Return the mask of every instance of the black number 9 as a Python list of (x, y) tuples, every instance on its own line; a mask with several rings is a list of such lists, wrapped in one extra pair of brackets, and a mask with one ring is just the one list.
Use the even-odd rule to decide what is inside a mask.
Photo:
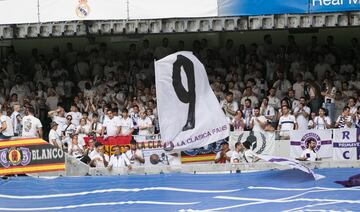
[[(192, 129), (195, 127), (195, 104), (196, 100), (195, 89), (195, 85), (194, 66), (192, 61), (186, 57), (182, 55), (178, 55), (176, 60), (173, 65), (173, 77), (172, 75), (173, 85), (174, 89), (180, 101), (186, 104), (189, 104), (189, 107), (187, 120), (182, 130), (184, 131)], [(182, 83), (181, 78), (181, 68), (182, 66), (184, 70), (187, 77), (188, 91), (185, 88)]]

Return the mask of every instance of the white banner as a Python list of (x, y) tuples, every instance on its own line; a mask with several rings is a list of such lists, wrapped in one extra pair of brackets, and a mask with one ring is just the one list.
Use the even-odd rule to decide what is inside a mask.
[(127, 19), (127, 7), (126, 0), (108, 0), (104, 1), (94, 0), (40, 0), (40, 14), (41, 22), (69, 21), (76, 20), (106, 20)]
[(297, 158), (301, 156), (302, 152), (306, 149), (306, 145), (310, 140), (314, 140), (317, 144), (317, 146), (315, 150), (320, 158), (329, 158), (333, 156), (332, 135), (332, 130), (301, 130), (297, 131), (291, 131), (290, 136), (290, 157), (295, 158)]
[(278, 164), (284, 166), (288, 166), (294, 169), (297, 169), (312, 175), (316, 181), (317, 180), (324, 178), (324, 176), (317, 174), (315, 174), (313, 170), (307, 166), (303, 164), (302, 164), (298, 161), (288, 158), (275, 156), (263, 155), (258, 155), (258, 157), (266, 161)]
[(38, 4), (37, 0), (1, 0), (0, 3), (0, 24), (13, 24), (30, 23), (34, 23), (38, 22)]
[(251, 150), (257, 154), (260, 154), (273, 155), (275, 150), (275, 133), (273, 132), (265, 132), (265, 133), (253, 131), (244, 131), (244, 132), (240, 134), (232, 132), (230, 135), (229, 146), (231, 150), (235, 150), (235, 143), (238, 142), (245, 143), (243, 142), (247, 141), (251, 143)]
[(218, 15), (217, 0), (162, 0), (151, 0), (151, 2), (148, 0), (131, 0), (129, 3), (129, 15), (130, 19), (143, 19), (166, 18), (180, 18), (203, 17), (214, 17)]
[(177, 52), (162, 59), (155, 62), (155, 70), (157, 102), (161, 136), (166, 143), (166, 150), (187, 150), (202, 147), (225, 138), (229, 136), (229, 125), (217, 99), (214, 94), (209, 84), (208, 78), (203, 64), (190, 52)]
[(354, 129), (335, 129), (334, 131), (334, 135), (333, 144), (334, 150), (333, 159), (336, 160), (346, 160), (350, 161), (351, 160), (353, 161), (360, 160), (360, 140), (359, 136), (360, 134), (360, 130), (358, 129), (352, 128)]

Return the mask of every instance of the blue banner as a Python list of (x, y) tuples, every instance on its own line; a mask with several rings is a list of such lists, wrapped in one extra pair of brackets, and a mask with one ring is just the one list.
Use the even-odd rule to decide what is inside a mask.
[(309, 13), (313, 13), (330, 12), (351, 11), (355, 11), (360, 10), (360, 0), (309, 0), (310, 4)]
[(284, 14), (301, 14), (308, 13), (309, 7), (309, 0), (218, 0), (219, 16), (238, 16), (261, 15)]

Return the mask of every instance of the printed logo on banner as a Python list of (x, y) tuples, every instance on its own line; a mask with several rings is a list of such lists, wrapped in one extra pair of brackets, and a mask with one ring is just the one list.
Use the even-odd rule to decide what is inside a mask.
[(91, 11), (89, 6), (87, 2), (87, 0), (79, 0), (79, 5), (77, 5), (76, 10), (76, 15), (80, 18), (84, 18), (88, 16), (90, 12)]
[(315, 141), (317, 145), (315, 149), (315, 151), (319, 151), (321, 147), (321, 141), (322, 143), (320, 136), (318, 134), (314, 133), (308, 133), (304, 135), (301, 139), (301, 147), (303, 150), (307, 148), (306, 144), (307, 145), (310, 141)]
[(29, 149), (29, 148), (20, 147), (20, 148), (13, 147), (9, 149), (8, 148), (0, 150), (0, 162), (3, 167), (7, 168), (11, 166), (16, 166), (20, 164), (23, 166), (25, 166), (29, 164), (31, 160), (31, 153)]
[(250, 142), (251, 146), (251, 150), (255, 152), (256, 154), (260, 154), (264, 152), (265, 149), (267, 144), (266, 137), (263, 133), (251, 131), (249, 135), (244, 137), (244, 133), (240, 134), (240, 135), (238, 139), (239, 142), (244, 143), (245, 141)]
[(310, 130), (312, 131), (296, 130), (298, 131), (293, 131), (290, 135), (290, 155), (292, 158), (296, 158), (300, 156), (306, 147), (307, 143), (311, 141), (315, 141), (317, 145), (315, 149), (316, 150), (320, 158), (325, 158), (332, 157), (333, 149), (332, 144), (332, 140), (331, 136), (332, 136), (331, 130)]

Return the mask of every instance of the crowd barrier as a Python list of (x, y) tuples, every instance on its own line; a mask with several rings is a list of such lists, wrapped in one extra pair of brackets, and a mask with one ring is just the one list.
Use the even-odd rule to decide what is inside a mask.
[[(100, 1), (94, 0), (64, 0), (60, 1), (56, 0), (2, 0), (0, 3), (0, 24), (38, 23), (64, 21), (87, 20), (127, 20), (175, 18), (210, 17), (270, 15), (277, 14), (307, 14), (327, 12), (332, 12), (355, 11), (360, 10), (360, 0), (270, 0), (199, 0), (195, 1), (189, 0), (152, 0), (151, 2), (144, 0), (121, 1), (115, 0)], [(11, 14), (7, 11), (16, 11)]]
[[(228, 140), (230, 149), (233, 150), (237, 141), (243, 142), (247, 141), (251, 143), (252, 151), (258, 154), (262, 154), (293, 158), (300, 157), (308, 142), (312, 140), (316, 142), (316, 150), (319, 157), (323, 160), (348, 161), (356, 161), (360, 160), (360, 129), (337, 129), (315, 130), (295, 130), (287, 132), (281, 131), (262, 132), (246, 131), (241, 133), (231, 132)], [(145, 158), (145, 165), (165, 165), (168, 163), (166, 153), (161, 139), (161, 135), (135, 135), (134, 138), (137, 142), (137, 148), (142, 150)], [(182, 163), (210, 163), (214, 161), (216, 153), (220, 151), (222, 141), (218, 141), (205, 147), (184, 151), (181, 152), (181, 159)], [(110, 137), (106, 139), (100, 138), (96, 139), (105, 145), (105, 153), (109, 155), (113, 154), (115, 145), (120, 146), (122, 152), (126, 146), (130, 146), (131, 136), (119, 136), (117, 137)], [(159, 159), (155, 161), (150, 159), (153, 154)], [(90, 138), (85, 138), (86, 142)]]

